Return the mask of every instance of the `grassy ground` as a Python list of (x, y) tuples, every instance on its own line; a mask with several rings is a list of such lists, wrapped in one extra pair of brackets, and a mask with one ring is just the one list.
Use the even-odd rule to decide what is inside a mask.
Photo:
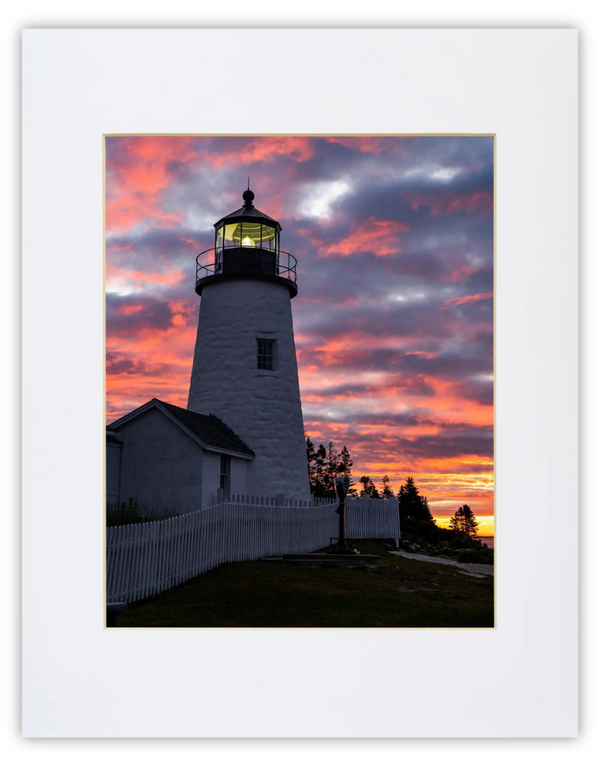
[(332, 568), (281, 563), (250, 562), (224, 564), (152, 599), (129, 605), (123, 616), (123, 627), (494, 627), (493, 577), (475, 578), (460, 572), (454, 567), (411, 560), (389, 554), (383, 542), (360, 540), (360, 552), (382, 554), (380, 565), (374, 567)]

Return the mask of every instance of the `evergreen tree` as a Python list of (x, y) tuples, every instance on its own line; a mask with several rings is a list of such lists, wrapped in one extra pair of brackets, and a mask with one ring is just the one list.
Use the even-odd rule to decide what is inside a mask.
[(477, 521), (475, 516), (469, 506), (465, 504), (458, 509), (450, 521), (450, 529), (454, 531), (462, 533), (468, 536), (476, 535), (479, 524)]
[(460, 515), (461, 511), (460, 507), (450, 519), (449, 525), (449, 529), (452, 531), (457, 532), (461, 531), (460, 526)]
[(363, 476), (359, 479), (362, 486), (360, 494), (361, 497), (379, 498), (379, 493), (370, 477), (368, 476)]
[(335, 479), (338, 474), (338, 470), (340, 457), (332, 441), (330, 441), (325, 451), (324, 478), (326, 496), (336, 497), (336, 492)]
[(370, 480), (370, 476), (361, 476), (359, 481), (362, 486), (360, 490), (360, 496), (362, 497), (369, 496), (368, 487)]
[(315, 469), (315, 496), (319, 497), (323, 497), (327, 496), (326, 475), (326, 451), (324, 445), (320, 444), (316, 452)]
[(423, 512), (425, 520), (431, 520), (435, 525), (435, 522), (431, 513), (428, 502), (427, 497), (421, 495), (420, 499), (423, 507)]
[(393, 491), (390, 485), (390, 478), (386, 475), (382, 477), (381, 482), (382, 487), (381, 492), (381, 497), (384, 499), (388, 499), (394, 496)]
[(479, 524), (474, 513), (472, 511), (469, 506), (465, 504), (463, 507), (463, 510), (465, 518), (465, 524), (466, 532), (471, 536), (476, 535), (478, 530)]
[(347, 476), (349, 479), (349, 487), (348, 494), (354, 496), (358, 493), (355, 487), (355, 483), (352, 479), (352, 473), (351, 469), (353, 465), (353, 461), (346, 446), (344, 445), (341, 452), (338, 468), (338, 474), (342, 476)]
[(430, 511), (426, 497), (422, 496), (416, 486), (412, 477), (408, 477), (405, 483), (401, 487), (398, 493), (397, 497), (399, 504), (399, 511), (401, 524), (412, 521), (417, 523), (423, 521), (433, 523), (433, 518)]
[(324, 470), (325, 466), (325, 455), (326, 457), (325, 447), (321, 444), (317, 449), (308, 435), (306, 435), (306, 440), (307, 458), (310, 489), (314, 497), (321, 497), (325, 496)]
[(313, 488), (314, 487), (315, 471), (316, 451), (314, 443), (305, 431), (305, 438), (307, 458), (307, 464), (311, 493), (314, 493)]

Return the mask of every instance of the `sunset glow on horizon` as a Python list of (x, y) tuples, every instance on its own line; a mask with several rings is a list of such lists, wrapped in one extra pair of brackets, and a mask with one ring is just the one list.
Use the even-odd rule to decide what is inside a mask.
[(200, 301), (194, 290), (196, 254), (214, 245), (214, 222), (241, 206), (248, 175), (257, 208), (282, 223), (281, 248), (297, 257), (299, 292), (292, 305), (305, 430), (316, 444), (333, 441), (339, 450), (346, 444), (354, 461), (353, 479), (368, 474), (376, 484), (387, 474), (395, 491), (411, 475), (441, 524), (463, 504), (470, 504), (480, 523), (479, 535), (493, 535), (494, 479), (493, 430), (493, 198), (494, 146), (492, 137), (249, 137), (106, 137), (106, 281), (107, 419), (108, 423), (155, 397), (186, 408)]
[[(479, 524), (477, 532), (477, 536), (494, 536), (495, 532), (494, 515), (476, 515), (476, 520)], [(439, 526), (443, 528), (449, 528), (450, 516), (436, 515), (434, 513), (434, 519)]]

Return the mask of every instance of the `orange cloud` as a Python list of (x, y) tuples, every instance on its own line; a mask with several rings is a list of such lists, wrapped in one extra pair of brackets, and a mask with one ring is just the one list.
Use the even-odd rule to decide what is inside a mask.
[(146, 220), (155, 227), (172, 228), (182, 223), (182, 211), (162, 212), (154, 195), (148, 195), (141, 193), (137, 193), (127, 196), (118, 198), (107, 202), (105, 207), (106, 225), (107, 231), (126, 230)]
[(458, 195), (414, 192), (405, 195), (405, 199), (410, 203), (413, 210), (418, 210), (421, 206), (430, 208), (430, 215), (449, 215), (457, 211), (463, 210), (470, 213), (486, 214), (493, 210), (493, 196), (491, 191), (483, 190), (467, 194)]
[(258, 138), (252, 141), (240, 152), (235, 153), (231, 160), (237, 163), (250, 164), (259, 161), (272, 162), (278, 155), (284, 155), (292, 158), (297, 162), (305, 161), (313, 157), (314, 151), (309, 139), (304, 137), (284, 136), (273, 136), (275, 137)]
[(129, 138), (126, 143), (127, 158), (124, 163), (117, 165), (108, 163), (106, 167), (117, 171), (120, 182), (131, 190), (140, 191), (152, 196), (168, 186), (171, 176), (168, 168), (171, 163), (188, 163), (193, 161), (197, 154), (194, 149), (195, 137), (181, 137), (141, 136)]
[(374, 136), (342, 136), (338, 137), (326, 137), (327, 143), (336, 143), (364, 153), (379, 154), (386, 150), (391, 150), (397, 153), (401, 156), (408, 156), (409, 152), (404, 147), (401, 139), (395, 138), (391, 142), (389, 138)]
[(379, 257), (383, 257), (401, 252), (398, 240), (398, 234), (402, 232), (408, 232), (411, 228), (409, 224), (390, 220), (379, 220), (372, 218), (355, 226), (351, 234), (340, 241), (332, 244), (320, 250), (319, 256), (339, 255), (343, 257), (358, 252), (372, 252)]
[(106, 376), (107, 421), (110, 422), (144, 403), (154, 396), (165, 399), (177, 405), (187, 407), (187, 397), (192, 361), (190, 350), (195, 345), (196, 327), (182, 322), (181, 317), (187, 318), (189, 306), (182, 301), (175, 301), (169, 304), (175, 316), (167, 329), (159, 330), (154, 327), (142, 327), (138, 332), (127, 337), (112, 335), (107, 336), (107, 357), (132, 359), (132, 370), (124, 374), (118, 367), (114, 372), (108, 364)]
[(479, 302), (493, 297), (493, 291), (469, 295), (461, 296), (454, 296), (449, 298), (444, 302), (444, 306), (442, 308), (446, 306), (457, 306)]
[(448, 279), (446, 276), (445, 281), (451, 281), (463, 284), (467, 282), (470, 277), (477, 273), (478, 268), (469, 265), (465, 265), (453, 271)]
[(194, 137), (141, 137), (121, 139), (121, 150), (107, 162), (106, 190), (107, 198), (105, 210), (107, 231), (126, 230), (147, 219), (155, 226), (170, 227), (180, 224), (182, 220), (181, 211), (167, 211), (162, 208), (162, 192), (167, 189), (172, 179), (172, 168), (183, 163), (192, 163), (199, 153), (194, 150)]
[(109, 290), (126, 285), (131, 288), (135, 289), (148, 284), (170, 287), (180, 283), (187, 278), (187, 274), (176, 268), (165, 272), (154, 272), (124, 269), (108, 261), (106, 267), (106, 283)]

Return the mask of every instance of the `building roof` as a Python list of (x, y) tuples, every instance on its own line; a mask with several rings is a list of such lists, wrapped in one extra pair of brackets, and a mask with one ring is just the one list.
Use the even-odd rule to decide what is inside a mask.
[(249, 456), (254, 456), (254, 452), (218, 417), (211, 414), (207, 415), (201, 414), (161, 401), (162, 405), (186, 427), (194, 433), (209, 446), (245, 453)]
[(106, 435), (106, 439), (107, 443), (111, 443), (121, 445), (122, 443), (122, 438), (119, 436), (109, 428), (107, 428)]
[(236, 454), (251, 459), (256, 455), (221, 419), (214, 415), (197, 413), (154, 398), (145, 404), (129, 413), (107, 426), (107, 430), (115, 431), (127, 422), (152, 408), (157, 408), (165, 414), (209, 451), (216, 451)]

